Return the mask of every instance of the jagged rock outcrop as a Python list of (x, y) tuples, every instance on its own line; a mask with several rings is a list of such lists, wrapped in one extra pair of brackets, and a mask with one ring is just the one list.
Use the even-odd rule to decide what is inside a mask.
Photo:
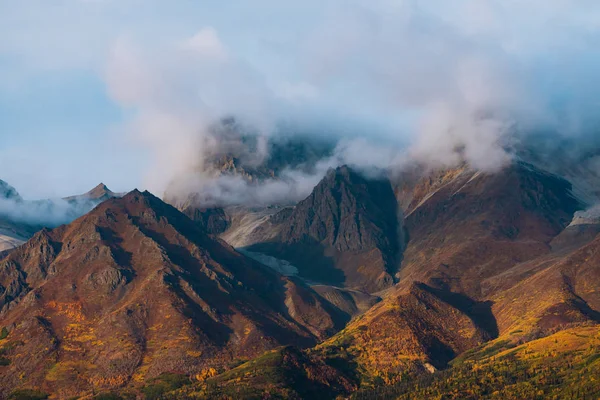
[(399, 224), (396, 216), (397, 203), (389, 181), (385, 178), (366, 178), (348, 167), (343, 166), (329, 172), (308, 197), (291, 210), (285, 209), (271, 218), (271, 223), (278, 226), (278, 235), (267, 242), (250, 246), (249, 250), (266, 253), (287, 260), (297, 267), (301, 276), (313, 281), (356, 288), (371, 292), (382, 290), (394, 284), (392, 276), (396, 271), (400, 249)]

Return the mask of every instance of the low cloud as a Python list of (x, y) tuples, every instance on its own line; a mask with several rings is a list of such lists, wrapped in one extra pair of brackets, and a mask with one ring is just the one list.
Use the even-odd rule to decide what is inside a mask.
[[(169, 41), (150, 41), (146, 38), (124, 37), (114, 43), (105, 77), (113, 99), (131, 112), (132, 118), (124, 129), (137, 145), (147, 148), (153, 158), (153, 168), (147, 172), (146, 186), (160, 194), (168, 188), (204, 194), (206, 202), (259, 204), (294, 199), (304, 195), (329, 168), (345, 162), (362, 168), (397, 169), (417, 163), (436, 168), (464, 162), (490, 173), (508, 164), (518, 151), (518, 147), (540, 132), (547, 137), (589, 138), (598, 124), (595, 96), (600, 85), (597, 74), (600, 58), (596, 45), (600, 27), (590, 15), (599, 15), (600, 8), (592, 3), (580, 6), (558, 1), (486, 1), (446, 2), (376, 1), (368, 3), (329, 1), (325, 6), (310, 1), (303, 5), (297, 21), (267, 0), (259, 2), (257, 9), (272, 7), (273, 17), (286, 26), (285, 35), (266, 22), (244, 32), (208, 25), (193, 34)], [(256, 164), (269, 157), (267, 142), (278, 135), (307, 131), (315, 137), (326, 136), (337, 144), (334, 154), (323, 158), (311, 172), (290, 169), (281, 173), (277, 179), (262, 179), (260, 186), (241, 177), (212, 173), (209, 158), (231, 142), (213, 127), (226, 116), (233, 116), (244, 126), (243, 133), (260, 138), (262, 150), (252, 152)], [(260, 21), (250, 12), (250, 24)], [(251, 35), (246, 42), (240, 39), (239, 35)], [(239, 45), (245, 42), (251, 51)]]
[(89, 200), (68, 201), (60, 199), (29, 201), (0, 198), (0, 217), (14, 223), (19, 223), (31, 226), (35, 228), (42, 227), (47, 227), (51, 228), (68, 223), (85, 214), (95, 207), (99, 203)]

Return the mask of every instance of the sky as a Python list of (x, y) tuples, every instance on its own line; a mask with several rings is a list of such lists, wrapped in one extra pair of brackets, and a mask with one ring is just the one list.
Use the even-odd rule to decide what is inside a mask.
[[(600, 4), (593, 0), (369, 0), (308, 0), (302, 1), (248, 0), (0, 0), (0, 178), (15, 186), (25, 198), (59, 197), (85, 192), (102, 181), (114, 191), (126, 191), (136, 187), (161, 193), (172, 178), (199, 165), (207, 126), (221, 116), (233, 113), (265, 135), (274, 135), (281, 120), (319, 135), (335, 134), (373, 143), (392, 143), (407, 149), (404, 156), (444, 164), (455, 162), (460, 155), (480, 169), (493, 169), (507, 162), (506, 142), (514, 139), (513, 132), (548, 132), (571, 137), (596, 135), (600, 86)], [(365, 164), (382, 157), (377, 150), (365, 153)]]

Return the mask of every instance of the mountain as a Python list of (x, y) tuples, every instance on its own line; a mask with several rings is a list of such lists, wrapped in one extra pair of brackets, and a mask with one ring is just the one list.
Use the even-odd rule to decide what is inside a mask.
[(63, 199), (71, 202), (82, 201), (92, 201), (100, 203), (101, 202), (112, 198), (121, 197), (125, 194), (121, 193), (115, 193), (110, 190), (105, 184), (101, 183), (89, 191), (81, 195), (70, 196)]
[(542, 338), (534, 338), (525, 344), (514, 338), (500, 339), (484, 344), (465, 353), (453, 361), (452, 368), (436, 373), (421, 376), (415, 379), (407, 379), (390, 386), (367, 387), (354, 395), (355, 399), (375, 399), (380, 398), (404, 400), (413, 399), (451, 398), (474, 400), (479, 399), (590, 399), (597, 398), (600, 388), (596, 378), (600, 372), (597, 349), (600, 344), (600, 332), (597, 326), (583, 326), (575, 328), (569, 328)]
[[(239, 179), (249, 186), (261, 184), (268, 180), (285, 179), (286, 172), (291, 171), (309, 174), (315, 172), (315, 166), (319, 161), (332, 155), (336, 142), (306, 134), (285, 134), (265, 137), (248, 130), (234, 118), (225, 118), (210, 128), (211, 137), (205, 142), (202, 171), (198, 171), (198, 175), (209, 181), (224, 177)], [(222, 234), (230, 227), (232, 216), (228, 214), (230, 209), (237, 213), (236, 207), (244, 206), (243, 201), (236, 203), (237, 199), (227, 196), (227, 200), (210, 191), (191, 191), (183, 184), (175, 180), (164, 194), (164, 199), (194, 220), (203, 228), (216, 235)], [(223, 192), (227, 193), (231, 189), (223, 188)]]
[(82, 195), (72, 196), (62, 199), (47, 199), (31, 201), (24, 200), (13, 187), (0, 180), (0, 253), (8, 251), (20, 245), (33, 236), (34, 233), (45, 227), (55, 227), (63, 223), (67, 223), (84, 214), (103, 201), (111, 198), (123, 196), (109, 190), (104, 184), (100, 184), (90, 191)]
[(140, 385), (166, 372), (200, 374), (212, 368), (220, 369), (239, 359), (248, 359), (276, 346), (292, 344), (303, 346), (314, 344), (342, 327), (348, 317), (300, 282), (283, 276), (235, 251), (224, 243), (209, 236), (186, 216), (147, 192), (134, 191), (121, 198), (108, 199), (91, 212), (69, 224), (52, 230), (43, 230), (0, 261), (0, 324), (8, 335), (0, 343), (5, 364), (0, 392), (5, 396), (17, 387), (37, 388), (62, 398), (84, 395), (100, 390)]
[(515, 162), (499, 172), (488, 174), (465, 167), (440, 172), (420, 180), (413, 189), (412, 200), (405, 209), (404, 224), (409, 237), (398, 279), (406, 282), (421, 281), (437, 287), (460, 292), (479, 299), (484, 298), (496, 289), (490, 279), (514, 265), (544, 255), (550, 251), (550, 243), (571, 221), (575, 212), (583, 208), (584, 204), (573, 195), (571, 184), (564, 179), (522, 162)]
[[(387, 292), (383, 301), (370, 309), (341, 332), (321, 346), (328, 353), (336, 353), (342, 347), (365, 373), (365, 379), (371, 380), (383, 375), (391, 383), (405, 374), (426, 371), (429, 364), (437, 369), (446, 367), (452, 359), (471, 348), (519, 328), (524, 335), (538, 329), (553, 329), (563, 323), (578, 322), (593, 319), (582, 316), (582, 310), (591, 308), (574, 293), (568, 296), (565, 287), (548, 278), (541, 282), (529, 283), (537, 271), (545, 277), (550, 272), (540, 273), (541, 268), (549, 268), (548, 257), (552, 257), (551, 241), (568, 226), (576, 211), (583, 206), (572, 194), (569, 182), (524, 163), (516, 163), (495, 174), (488, 174), (465, 167), (437, 172), (406, 184), (398, 181), (395, 185), (398, 202), (404, 205), (404, 227), (408, 238), (397, 278), (400, 282)], [(573, 317), (544, 322), (539, 318), (560, 311)], [(527, 325), (522, 322), (525, 315), (531, 315)], [(595, 275), (592, 282), (600, 283)]]
[[(593, 200), (596, 192), (592, 168), (571, 166), (566, 157), (550, 171), (542, 161), (528, 162), (518, 158), (497, 172), (479, 171), (465, 164), (432, 171), (417, 166), (394, 173), (366, 174), (345, 166), (330, 170), (307, 197), (294, 206), (279, 205), (251, 208), (245, 206), (207, 207), (192, 197), (173, 208), (145, 191), (109, 199), (69, 225), (40, 232), (22, 246), (0, 259), (0, 329), (0, 370), (7, 383), (0, 396), (19, 390), (36, 390), (64, 398), (108, 391), (113, 395), (169, 399), (256, 398), (468, 398), (592, 398), (600, 394), (598, 346), (600, 319), (600, 216)], [(583, 173), (574, 184), (575, 170)]]
[(396, 216), (398, 206), (390, 182), (385, 178), (366, 178), (348, 167), (344, 166), (329, 171), (323, 180), (317, 185), (309, 196), (292, 209), (285, 209), (271, 217), (271, 222), (277, 226), (278, 235), (265, 242), (252, 245), (247, 250), (268, 254), (288, 261), (298, 269), (301, 276), (312, 281), (375, 292), (393, 286), (393, 277), (398, 267), (400, 247), (399, 225)]
[(8, 199), (18, 201), (22, 200), (21, 196), (19, 194), (16, 189), (4, 181), (0, 180), (0, 198), (3, 199)]
[(0, 255), (5, 252), (18, 246), (24, 242), (35, 232), (36, 228), (24, 222), (15, 220), (11, 215), (16, 207), (24, 202), (22, 198), (15, 188), (4, 181), (0, 180)]
[(230, 219), (223, 207), (203, 207), (202, 202), (197, 195), (190, 194), (184, 202), (175, 203), (176, 207), (191, 219), (197, 223), (199, 227), (209, 234), (217, 235), (226, 231), (230, 225)]
[(210, 128), (210, 137), (205, 145), (204, 164), (204, 173), (210, 173), (218, 175), (237, 175), (250, 182), (280, 177), (283, 172), (288, 169), (311, 171), (317, 162), (332, 155), (336, 142), (319, 136), (292, 132), (269, 136), (262, 136), (242, 124), (234, 118), (230, 117), (222, 120)]
[[(312, 357), (337, 368), (337, 376), (347, 378), (370, 399), (384, 392), (368, 389), (387, 386), (400, 395), (411, 380), (419, 383), (422, 376), (441, 376), (435, 379), (459, 379), (461, 373), (471, 373), (454, 361), (480, 350), (477, 357), (484, 358), (567, 328), (573, 329), (576, 334), (599, 322), (600, 304), (595, 290), (600, 284), (596, 251), (600, 239), (595, 239), (597, 220), (594, 212), (581, 212), (587, 205), (575, 195), (571, 183), (563, 178), (527, 163), (517, 161), (497, 173), (486, 173), (464, 166), (417, 175), (410, 171), (392, 182), (402, 218), (402, 231), (405, 235), (401, 262), (396, 278), (399, 282), (381, 293), (383, 300), (368, 307), (344, 329), (309, 352)], [(270, 225), (262, 224), (263, 229), (281, 225), (286, 228), (276, 235), (279, 240), (293, 230), (288, 227), (300, 225), (299, 236), (332, 240), (328, 229), (313, 231), (324, 232), (321, 237), (311, 232), (311, 223), (299, 224), (297, 209), (318, 214), (319, 206), (316, 189), (308, 206), (287, 210), (270, 218)], [(492, 375), (500, 367), (490, 358), (486, 367)], [(527, 380), (526, 375), (514, 374), (514, 380)], [(586, 340), (581, 346), (584, 350), (591, 342)], [(306, 217), (303, 221), (321, 221)], [(249, 246), (257, 251), (265, 248)]]

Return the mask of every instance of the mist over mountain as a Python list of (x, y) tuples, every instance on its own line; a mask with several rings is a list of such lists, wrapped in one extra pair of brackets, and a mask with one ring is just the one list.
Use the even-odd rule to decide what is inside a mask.
[(17, 190), (4, 181), (0, 180), (0, 252), (12, 249), (20, 245), (30, 238), (35, 233), (43, 228), (53, 228), (70, 222), (87, 213), (103, 201), (112, 198), (121, 196), (121, 194), (113, 193), (102, 183), (87, 193), (62, 199), (26, 200), (20, 196)]
[(590, 399), (600, 397), (600, 113), (600, 3), (593, 0), (380, 0), (232, 1), (33, 0), (0, 4), (0, 398), (5, 399), (381, 399)]
[[(81, 190), (85, 169), (70, 167), (93, 159), (87, 170), (100, 180), (118, 183), (119, 190), (145, 186), (159, 195), (203, 166), (217, 139), (212, 128), (222, 119), (233, 115), (244, 130), (262, 138), (257, 161), (270, 151), (263, 145), (273, 137), (302, 134), (343, 143), (338, 150), (344, 160), (322, 169), (356, 163), (395, 166), (417, 162), (438, 168), (466, 161), (481, 170), (495, 170), (509, 162), (515, 147), (532, 135), (543, 135), (551, 141), (570, 140), (586, 144), (596, 133), (595, 94), (598, 88), (597, 5), (586, 1), (576, 5), (557, 0), (522, 3), (514, 1), (454, 2), (342, 2), (335, 0), (283, 6), (271, 0), (262, 0), (252, 8), (236, 0), (234, 7), (243, 11), (246, 20), (231, 24), (225, 5), (190, 4), (171, 6), (152, 0), (147, 11), (129, 3), (119, 6), (111, 2), (79, 2), (67, 5), (73, 18), (60, 11), (61, 6), (13, 7), (3, 13), (3, 37), (12, 38), (2, 49), (13, 62), (6, 65), (7, 82), (0, 87), (10, 88), (10, 79), (25, 86), (26, 99), (17, 99), (14, 90), (2, 89), (3, 104), (16, 104), (6, 123), (14, 144), (0, 155), (6, 167), (3, 178), (21, 189), (29, 197), (64, 196)], [(89, 118), (67, 118), (68, 113), (50, 107), (56, 94), (71, 109), (80, 104)], [(56, 120), (40, 113), (46, 124), (40, 129), (27, 125), (19, 129), (29, 110), (47, 110)], [(36, 76), (57, 77), (57, 86), (41, 92), (28, 84)], [(28, 40), (21, 27), (44, 17), (45, 24), (29, 24), (43, 31), (39, 41)], [(79, 70), (81, 82), (74, 82), (59, 71)], [(65, 35), (62, 28), (82, 31), (83, 35)], [(56, 141), (42, 132), (63, 132)], [(269, 9), (272, 17), (265, 23), (262, 9)], [(34, 140), (35, 149), (19, 138)], [(30, 181), (41, 173), (43, 183)], [(118, 163), (110, 156), (118, 149)], [(192, 179), (191, 191), (200, 184)], [(237, 183), (227, 182), (225, 190)]]
[[(431, 168), (446, 167), (465, 162), (480, 170), (496, 171), (509, 163), (522, 146), (544, 155), (548, 142), (584, 142), (592, 140), (598, 122), (585, 101), (592, 102), (590, 88), (598, 85), (592, 69), (598, 62), (589, 40), (576, 40), (588, 28), (584, 16), (578, 13), (559, 14), (563, 8), (555, 3), (527, 24), (540, 35), (538, 42), (509, 16), (530, 12), (530, 5), (504, 5), (499, 2), (462, 5), (463, 15), (442, 4), (424, 6), (410, 3), (395, 5), (376, 2), (368, 6), (351, 5), (344, 11), (335, 3), (327, 14), (317, 17), (316, 29), (300, 31), (314, 41), (307, 48), (294, 41), (281, 43), (292, 53), (297, 51), (304, 57), (295, 74), (285, 68), (273, 75), (273, 67), (248, 60), (222, 36), (217, 27), (208, 26), (176, 45), (161, 47), (159, 54), (142, 41), (119, 41), (114, 48), (107, 75), (109, 87), (116, 100), (137, 109), (134, 129), (139, 140), (156, 149), (158, 174), (153, 172), (151, 186), (163, 189), (167, 182), (204, 167), (214, 147), (227, 140), (210, 128), (224, 114), (232, 114), (264, 143), (254, 153), (254, 163), (269, 156), (269, 146), (264, 146), (271, 138), (304, 130), (317, 137), (326, 136), (338, 144), (334, 158), (324, 158), (315, 177), (297, 171), (289, 172), (291, 184), (284, 189), (267, 179), (258, 193), (273, 193), (273, 203), (282, 197), (281, 191), (301, 186), (307, 181), (313, 186), (328, 168), (348, 164), (399, 169), (417, 162)], [(223, 197), (232, 191), (243, 203), (246, 191), (252, 202), (254, 188), (223, 178), (220, 184), (208, 184)], [(563, 18), (563, 23), (549, 34), (543, 24), (553, 18)], [(576, 64), (569, 61), (556, 65), (561, 53), (582, 60)], [(377, 123), (384, 119), (394, 125), (383, 128)], [(279, 75), (298, 81), (277, 82)], [(344, 93), (341, 87), (343, 82), (353, 82)], [(162, 134), (175, 129), (177, 137)], [(297, 197), (302, 198), (309, 190), (303, 190)], [(331, 32), (331, 26), (345, 27)], [(482, 20), (469, 15), (486, 16)]]

